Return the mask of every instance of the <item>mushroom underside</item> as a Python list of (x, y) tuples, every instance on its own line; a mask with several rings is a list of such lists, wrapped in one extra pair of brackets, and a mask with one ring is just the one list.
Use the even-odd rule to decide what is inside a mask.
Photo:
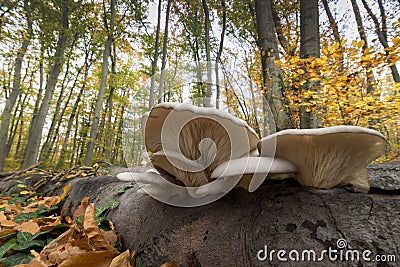
[[(215, 168), (232, 157), (232, 146), (231, 139), (225, 128), (218, 122), (208, 118), (201, 117), (188, 121), (179, 132), (173, 133), (169, 133), (170, 137), (179, 136), (179, 151), (173, 151), (167, 150), (161, 153), (155, 153), (150, 158), (152, 165), (163, 175), (167, 173), (175, 177), (178, 184), (180, 180), (187, 187), (203, 185), (211, 181), (210, 175)], [(196, 171), (191, 171), (193, 163), (201, 168), (196, 167)], [(251, 149), (251, 147), (242, 148), (247, 154)], [(177, 156), (168, 157), (169, 154), (182, 155), (177, 157)], [(249, 146), (245, 141), (241, 146)]]
[(280, 135), (270, 138), (262, 140), (259, 145), (260, 153), (263, 156), (269, 156), (269, 147), (276, 144), (276, 156), (287, 160), (291, 162), (298, 168), (299, 172), (295, 177), (302, 185), (328, 189), (338, 186), (352, 185), (355, 191), (369, 192), (369, 178), (365, 167), (372, 161), (384, 153), (386, 148), (386, 140), (380, 136), (367, 133), (361, 133), (347, 132), (345, 133), (335, 133), (323, 135)]

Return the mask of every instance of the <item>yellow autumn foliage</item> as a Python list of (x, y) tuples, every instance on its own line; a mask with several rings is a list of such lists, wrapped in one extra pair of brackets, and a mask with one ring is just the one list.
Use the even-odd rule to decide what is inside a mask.
[(384, 160), (389, 160), (399, 157), (400, 153), (398, 136), (400, 132), (400, 84), (393, 82), (389, 66), (400, 61), (400, 38), (392, 38), (393, 46), (385, 50), (389, 53), (370, 47), (362, 51), (364, 41), (353, 41), (347, 45), (345, 40), (340, 45), (336, 43), (324, 44), (321, 50), (321, 57), (303, 59), (298, 56), (285, 55), (278, 63), (282, 70), (289, 104), (295, 126), (299, 127), (299, 113), (302, 108), (311, 111), (323, 121), (324, 127), (336, 125), (356, 125), (376, 129), (385, 135), (390, 143), (390, 148)]

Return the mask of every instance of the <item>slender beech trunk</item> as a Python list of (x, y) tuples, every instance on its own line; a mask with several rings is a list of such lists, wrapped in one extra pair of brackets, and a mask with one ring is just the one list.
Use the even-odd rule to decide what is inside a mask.
[(341, 39), (336, 21), (333, 16), (329, 6), (328, 0), (322, 0), (323, 5), (329, 21), (330, 26), (332, 30), (335, 41), (336, 42), (340, 44), (341, 43)]
[[(319, 27), (319, 23), (318, 0), (301, 0), (300, 3), (300, 57), (303, 58), (316, 57), (320, 57), (320, 44)], [(319, 116), (312, 111), (308, 111), (303, 106), (300, 110), (300, 128), (317, 128), (321, 125), (322, 121), (317, 117)], [(309, 90), (318, 86), (318, 83), (309, 81), (301, 89), (301, 91), (305, 91)], [(305, 102), (308, 102), (312, 99), (304, 99)]]
[(151, 76), (151, 82), (149, 96), (149, 105), (148, 103), (149, 110), (153, 107), (154, 103), (154, 96), (155, 82), (156, 76), (155, 78), (156, 73), (158, 60), (159, 52), (160, 33), (161, 23), (161, 22), (162, 0), (159, 0), (158, 7), (157, 18), (156, 37), (155, 42), (154, 55), (152, 63)]
[(54, 113), (52, 117), (50, 127), (48, 131), (47, 136), (43, 145), (42, 146), (39, 157), (40, 162), (44, 162), (48, 160), (50, 153), (52, 149), (52, 144), (53, 136), (55, 139), (57, 134), (56, 127), (58, 120), (61, 120), (60, 113), (61, 103), (62, 103), (65, 96), (64, 92), (66, 87), (66, 81), (69, 74), (70, 61), (69, 58), (68, 58), (65, 70), (64, 77), (61, 83), (59, 95), (57, 99)]
[(278, 48), (275, 32), (275, 28), (272, 13), (270, 0), (255, 0), (255, 7), (257, 24), (258, 40), (258, 45), (261, 49), (262, 61), (263, 85), (263, 92), (272, 111), (273, 116), (276, 123), (277, 130), (282, 130), (290, 127), (291, 125), (289, 118), (289, 112), (286, 103), (282, 73), (278, 66), (275, 64), (275, 60), (279, 59)]
[[(361, 40), (363, 40), (364, 43), (362, 49), (363, 53), (365, 53), (365, 51), (368, 47), (368, 42), (365, 29), (363, 23), (360, 11), (356, 0), (351, 0), (352, 7), (355, 17), (357, 25), (358, 32)], [(374, 90), (373, 84), (375, 80), (374, 74), (372, 70), (372, 64), (368, 64), (365, 68), (366, 68), (367, 74), (367, 83), (368, 81), (367, 93), (372, 93)]]
[(43, 128), (45, 121), (50, 105), (61, 69), (63, 61), (67, 37), (67, 30), (69, 27), (68, 23), (69, 7), (69, 0), (63, 0), (61, 9), (62, 17), (62, 27), (60, 30), (59, 38), (57, 44), (56, 50), (54, 56), (54, 62), (49, 75), (49, 78), (46, 84), (45, 90), (45, 94), (37, 114), (31, 125), (28, 138), (23, 165), (25, 167), (31, 166), (37, 162), (38, 153), (42, 136)]
[(21, 81), (21, 72), (23, 59), (27, 49), (29, 45), (33, 34), (32, 29), (32, 22), (31, 13), (29, 7), (28, 0), (24, 0), (24, 8), (27, 24), (27, 30), (28, 34), (24, 38), (15, 60), (13, 81), (11, 94), (7, 100), (3, 111), (1, 115), (0, 134), (0, 172), (3, 171), (5, 160), (7, 158), (9, 149), (7, 146), (8, 138), (8, 134), (12, 111), (16, 103), (21, 87), (20, 83)]
[(100, 118), (106, 87), (108, 71), (108, 60), (110, 56), (110, 52), (113, 40), (114, 23), (115, 15), (115, 5), (116, 0), (111, 0), (111, 4), (110, 8), (111, 10), (110, 23), (109, 25), (105, 22), (108, 29), (108, 34), (103, 53), (101, 77), (99, 92), (98, 93), (95, 107), (90, 131), (90, 135), (85, 157), (83, 165), (87, 166), (91, 166), (93, 161), (93, 154), (98, 133), (99, 120)]
[[(378, 18), (375, 15), (370, 8), (365, 0), (362, 0), (364, 7), (367, 11), (367, 12), (373, 21), (375, 26), (375, 31), (377, 35), (380, 42), (385, 49), (389, 47), (387, 39), (387, 33), (386, 16), (382, 1), (383, 0), (378, 0), (378, 2), (381, 14), (381, 18), (382, 26), (380, 26)], [(400, 83), (400, 77), (396, 64), (391, 64), (390, 67), (391, 72), (393, 77), (393, 79), (396, 83)], [(385, 50), (386, 54), (389, 55), (389, 51)], [(388, 62), (391, 63), (393, 62)]]
[(222, 14), (222, 28), (221, 33), (219, 46), (215, 62), (215, 67), (216, 87), (216, 108), (219, 109), (220, 103), (220, 93), (219, 68), (219, 64), (221, 60), (221, 56), (223, 51), (225, 32), (226, 32), (226, 14), (227, 16), (226, 8), (226, 4), (225, 0), (221, 0)]
[(290, 55), (294, 55), (294, 52), (289, 43), (284, 33), (283, 32), (283, 27), (277, 11), (276, 9), (275, 0), (271, 0), (271, 9), (274, 22), (277, 35), (279, 42), (286, 53)]
[(212, 78), (211, 57), (210, 53), (211, 55), (210, 32), (210, 17), (208, 5), (206, 0), (202, 0), (202, 5), (204, 14), (205, 32), (205, 39), (206, 57), (206, 61), (207, 85), (206, 94), (205, 105), (206, 107), (210, 107), (211, 98), (212, 92)]
[(113, 133), (112, 124), (113, 102), (113, 97), (115, 89), (115, 82), (114, 78), (116, 74), (116, 49), (114, 45), (112, 47), (111, 63), (112, 62), (111, 70), (112, 76), (110, 80), (110, 90), (107, 101), (107, 120), (105, 123), (106, 127), (105, 128), (106, 130), (104, 144), (104, 159), (109, 162), (111, 159), (111, 150)]
[(163, 101), (164, 89), (166, 61), (167, 55), (168, 36), (169, 26), (169, 21), (171, 5), (172, 0), (168, 0), (167, 5), (164, 34), (163, 40), (162, 57), (162, 63), (160, 81), (158, 97), (158, 103), (160, 103)]

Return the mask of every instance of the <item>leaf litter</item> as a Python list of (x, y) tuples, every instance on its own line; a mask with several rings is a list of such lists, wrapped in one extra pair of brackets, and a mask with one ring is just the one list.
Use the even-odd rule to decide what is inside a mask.
[[(127, 250), (121, 253), (118, 249), (119, 245), (119, 236), (115, 233), (113, 224), (106, 216), (108, 211), (119, 206), (119, 200), (108, 201), (106, 205), (95, 208), (93, 203), (89, 203), (89, 197), (82, 198), (81, 203), (75, 211), (72, 218), (62, 216), (61, 204), (68, 195), (71, 187), (68, 183), (64, 188), (61, 196), (39, 196), (36, 192), (26, 190), (7, 196), (0, 195), (0, 267), (14, 266), (19, 267), (79, 266), (92, 267), (139, 267), (143, 265), (137, 251), (131, 251)], [(161, 267), (178, 267), (173, 263), (165, 263)]]

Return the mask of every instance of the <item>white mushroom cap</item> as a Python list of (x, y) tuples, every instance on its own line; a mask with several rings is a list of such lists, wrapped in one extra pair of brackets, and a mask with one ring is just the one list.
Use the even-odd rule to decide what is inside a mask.
[(347, 185), (353, 185), (355, 190), (364, 192), (369, 190), (369, 178), (365, 167), (372, 161), (384, 153), (386, 149), (387, 141), (385, 137), (377, 131), (356, 126), (334, 126), (321, 129), (295, 129), (285, 130), (263, 138), (258, 145), (261, 156), (274, 156), (285, 159), (291, 162), (298, 168), (299, 172), (296, 178), (302, 185), (328, 189), (336, 186)]
[[(199, 107), (186, 103), (174, 103), (166, 102), (155, 105), (150, 112), (146, 120), (145, 131), (145, 144), (147, 149), (152, 152), (156, 152), (163, 149), (162, 138), (162, 131), (174, 129), (177, 131), (181, 130), (184, 125), (179, 125), (182, 123), (186, 123), (190, 120), (197, 118), (208, 118), (221, 124), (230, 135), (234, 135), (238, 132), (242, 132), (244, 128), (250, 148), (242, 145), (243, 149), (236, 148), (238, 157), (242, 156), (252, 150), (256, 149), (259, 138), (255, 131), (244, 121), (236, 117), (225, 111), (213, 108)], [(164, 123), (173, 110), (175, 112), (175, 116), (168, 121), (168, 124), (176, 123), (165, 129)], [(170, 138), (176, 138), (176, 135)]]
[(267, 177), (268, 174), (292, 174), (297, 172), (297, 168), (290, 162), (286, 160), (278, 158), (268, 157), (242, 157), (244, 158), (235, 159), (225, 162), (221, 164), (215, 169), (211, 175), (211, 178), (214, 179), (222, 177), (242, 176), (248, 174), (252, 174), (253, 176), (249, 175), (245, 176), (243, 180), (237, 186), (243, 187), (251, 192), (255, 191), (264, 181)]
[(185, 184), (187, 187), (203, 185), (211, 181), (210, 174), (218, 165), (225, 161), (243, 156), (256, 149), (259, 139), (255, 131), (248, 126), (246, 122), (237, 118), (226, 112), (212, 108), (197, 107), (190, 104), (161, 103), (155, 106), (151, 111), (147, 119), (145, 130), (145, 143), (148, 150), (152, 152), (156, 152), (150, 159), (154, 167), (162, 174), (169, 174)]

